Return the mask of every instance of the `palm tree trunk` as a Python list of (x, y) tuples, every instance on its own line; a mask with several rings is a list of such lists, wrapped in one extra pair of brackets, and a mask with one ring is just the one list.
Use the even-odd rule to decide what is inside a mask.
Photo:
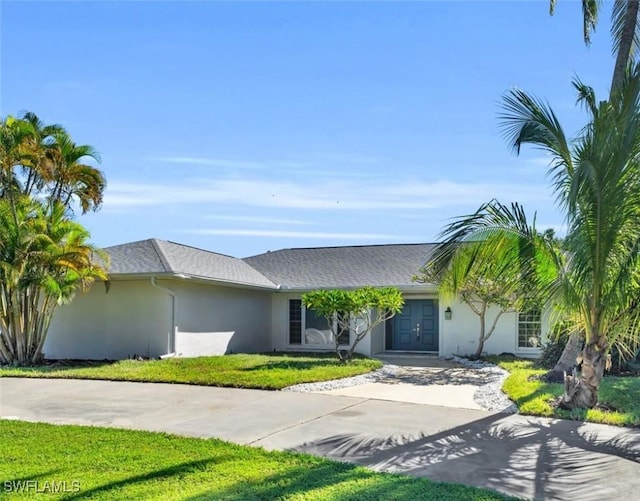
[(617, 53), (610, 93), (610, 96), (621, 87), (628, 64), (638, 19), (639, 4), (639, 0), (627, 0), (624, 24), (620, 39), (620, 45)]
[(592, 408), (597, 404), (599, 387), (601, 381), (607, 366), (607, 356), (606, 351), (603, 347), (603, 339), (600, 338), (594, 342), (587, 344), (582, 352), (582, 369), (580, 377), (574, 375), (565, 377), (565, 392), (560, 401), (559, 406), (564, 409), (585, 408)]
[(555, 382), (559, 383), (564, 381), (564, 373), (570, 373), (577, 363), (577, 359), (582, 349), (583, 341), (583, 337), (580, 331), (576, 330), (571, 333), (568, 339), (564, 349), (560, 357), (552, 369), (543, 376), (543, 379), (548, 382)]

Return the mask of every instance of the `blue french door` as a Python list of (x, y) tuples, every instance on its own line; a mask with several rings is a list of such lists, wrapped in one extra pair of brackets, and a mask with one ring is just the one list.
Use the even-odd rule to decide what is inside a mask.
[(437, 301), (432, 299), (424, 299), (420, 300), (406, 300), (402, 312), (396, 315), (393, 320), (392, 350), (415, 351), (438, 351), (438, 316)]

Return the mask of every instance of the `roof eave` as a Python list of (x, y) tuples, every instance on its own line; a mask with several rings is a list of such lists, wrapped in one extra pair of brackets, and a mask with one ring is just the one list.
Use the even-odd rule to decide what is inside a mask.
[[(362, 284), (364, 285), (350, 286), (346, 287), (337, 285), (338, 286), (291, 286), (283, 285), (279, 286), (278, 292), (306, 292), (314, 290), (322, 289), (326, 290), (331, 289), (339, 289), (350, 290), (357, 289), (361, 287), (369, 286), (369, 284)], [(382, 286), (384, 285), (372, 286), (375, 287), (395, 287), (404, 293), (426, 292), (430, 293), (439, 291), (437, 285), (431, 284), (407, 284), (399, 285), (395, 284)]]
[(127, 281), (147, 279), (154, 277), (164, 279), (171, 279), (188, 281), (192, 281), (198, 283), (215, 284), (230, 287), (261, 290), (276, 291), (281, 287), (275, 284), (271, 285), (256, 284), (236, 281), (231, 281), (182, 273), (166, 272), (148, 272), (144, 273), (114, 273), (109, 275), (109, 280)]

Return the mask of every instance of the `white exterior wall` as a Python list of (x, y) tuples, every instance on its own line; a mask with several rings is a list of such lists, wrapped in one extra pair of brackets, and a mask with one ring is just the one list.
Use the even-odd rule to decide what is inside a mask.
[[(476, 350), (479, 337), (480, 327), (479, 316), (472, 311), (469, 306), (458, 300), (453, 301), (440, 299), (440, 356), (457, 355), (472, 355)], [(499, 319), (494, 332), (484, 345), (484, 351), (488, 354), (512, 353), (522, 357), (537, 357), (540, 353), (540, 349), (528, 348), (518, 348), (518, 315), (514, 313), (505, 313)], [(499, 310), (494, 308), (488, 310), (486, 318), (486, 328), (489, 330)], [(548, 315), (545, 311), (542, 318), (542, 334), (544, 339), (548, 331)], [(447, 306), (451, 307), (452, 313), (452, 320), (444, 320), (444, 311)]]
[[(103, 284), (96, 284), (87, 294), (78, 294), (71, 304), (59, 307), (54, 317), (44, 348), (46, 358), (120, 359), (137, 355), (155, 357), (168, 353), (172, 324), (172, 300), (169, 294), (152, 286), (149, 279), (128, 281), (112, 281), (110, 293), (106, 294)], [(289, 299), (300, 299), (301, 293), (277, 293), (211, 285), (194, 281), (174, 279), (157, 281), (160, 286), (176, 291), (176, 321), (178, 332), (175, 339), (175, 350), (185, 356), (220, 354), (232, 352), (289, 351), (333, 351), (333, 343), (324, 345), (304, 343), (295, 345), (289, 344)], [(440, 356), (472, 354), (477, 346), (479, 319), (466, 304), (456, 301), (451, 302), (440, 298), (438, 302), (439, 316), (439, 352)], [(503, 314), (493, 335), (485, 344), (486, 353), (513, 353), (520, 356), (538, 356), (539, 349), (517, 349), (517, 314)], [(373, 355), (385, 351), (386, 328), (383, 323), (358, 344), (356, 351), (366, 355)], [(433, 294), (405, 294), (406, 299), (434, 298)], [(544, 312), (542, 334), (548, 333), (549, 316)], [(453, 309), (452, 320), (445, 320), (444, 311), (448, 305)], [(494, 317), (490, 312), (487, 319), (488, 326)]]
[[(374, 355), (381, 352), (385, 351), (386, 336), (386, 324), (383, 322), (374, 328), (371, 334), (370, 339), (370, 353), (367, 355)], [(367, 340), (365, 339), (363, 342)]]
[[(272, 350), (270, 333), (271, 321), (271, 292), (250, 290), (230, 287), (221, 287), (181, 280), (171, 282), (167, 286), (177, 293), (177, 324), (176, 353), (183, 356), (210, 355), (243, 352), (263, 352)], [(159, 285), (165, 285), (165, 281), (159, 281)]]
[[(56, 312), (44, 346), (45, 358), (110, 359), (122, 359), (134, 356), (158, 357), (169, 352), (172, 327), (172, 298), (168, 293), (152, 286), (150, 279), (126, 281), (113, 280), (108, 294), (102, 284), (96, 284), (87, 294), (79, 294), (69, 305), (61, 306)], [(158, 280), (157, 284), (176, 292), (176, 328), (175, 346), (188, 356), (219, 354), (231, 352), (270, 351), (271, 293), (176, 280)]]
[[(433, 294), (405, 294), (405, 299), (437, 299), (438, 303), (439, 352), (440, 356), (473, 354), (477, 346), (479, 331), (479, 318), (467, 305), (457, 300), (452, 302), (439, 298)], [(333, 345), (320, 346), (316, 344), (305, 344), (303, 335), (303, 344), (289, 344), (289, 299), (300, 299), (301, 293), (275, 293), (272, 297), (272, 322), (271, 327), (273, 348), (279, 351), (319, 351), (334, 350)], [(485, 342), (484, 351), (489, 354), (496, 354), (507, 352), (526, 357), (539, 356), (540, 349), (517, 349), (518, 317), (514, 312), (502, 315), (492, 336)], [(356, 348), (356, 352), (369, 356), (386, 351), (386, 325), (382, 324), (375, 328), (373, 332), (360, 342)], [(445, 320), (444, 311), (448, 305), (453, 309), (452, 320)], [(487, 318), (487, 326), (495, 317), (495, 312), (489, 311)], [(544, 324), (548, 316), (543, 316), (543, 334), (547, 332)]]
[(123, 359), (134, 355), (156, 357), (166, 353), (171, 326), (171, 304), (170, 297), (159, 290), (153, 288), (148, 280), (113, 281), (107, 294), (103, 283), (97, 283), (86, 293), (77, 295), (70, 304), (58, 307), (49, 330), (43, 351), (46, 358), (110, 359)]

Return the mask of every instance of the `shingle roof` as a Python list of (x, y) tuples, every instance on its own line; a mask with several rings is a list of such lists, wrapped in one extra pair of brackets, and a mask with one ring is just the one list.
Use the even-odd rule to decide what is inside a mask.
[(148, 274), (183, 274), (203, 279), (257, 287), (275, 288), (276, 285), (255, 269), (240, 259), (200, 249), (163, 240), (151, 239), (105, 248), (110, 257), (110, 266), (109, 271), (111, 275)]
[(306, 248), (280, 250), (245, 258), (244, 261), (260, 272), (273, 282), (287, 287), (300, 289), (358, 287), (366, 285), (408, 287), (417, 285), (412, 278), (426, 262), (436, 244), (398, 244), (388, 245)]

